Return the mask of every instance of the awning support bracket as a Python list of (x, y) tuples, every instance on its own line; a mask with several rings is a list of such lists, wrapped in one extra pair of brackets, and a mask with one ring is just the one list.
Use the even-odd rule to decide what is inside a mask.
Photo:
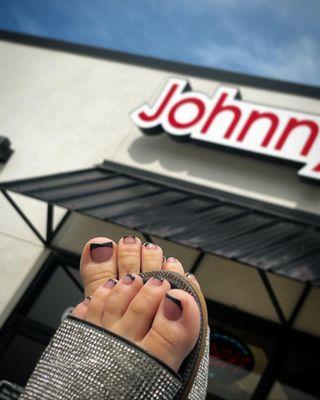
[(205, 254), (204, 252), (200, 251), (198, 255), (191, 268), (190, 269), (189, 273), (195, 274), (197, 270), (198, 266), (199, 266), (203, 259)]
[(47, 215), (46, 234), (46, 244), (48, 245), (51, 241), (53, 237), (54, 233), (53, 225), (54, 217), (54, 207), (53, 205), (48, 203), (47, 206)]
[(46, 232), (46, 239), (43, 236), (26, 215), (18, 205), (13, 199), (7, 192), (6, 190), (1, 190), (4, 196), (11, 205), (41, 242), (44, 246), (49, 247), (56, 236), (69, 217), (72, 212), (68, 209), (55, 229), (53, 228), (54, 218), (54, 205), (50, 204), (47, 204)]
[(291, 314), (287, 322), (287, 324), (290, 328), (293, 325), (300, 312), (300, 311), (305, 303), (306, 299), (308, 296), (312, 287), (312, 286), (309, 281), (305, 285), (303, 290)]
[(46, 241), (37, 229), (30, 220), (21, 209), (8, 193), (4, 190), (2, 190), (3, 195), (17, 212), (24, 221), (38, 238), (44, 245), (46, 245)]
[[(279, 339), (272, 353), (267, 367), (255, 390), (251, 399), (256, 400), (263, 398), (267, 398), (267, 396), (270, 392), (279, 373), (284, 364), (287, 355), (289, 354), (290, 348), (287, 343), (287, 334), (289, 330), (292, 326), (298, 315), (302, 307), (305, 303), (306, 299), (310, 292), (312, 285), (308, 281), (304, 287), (289, 318), (284, 322), (282, 326), (283, 328), (280, 334)], [(270, 287), (271, 287), (270, 283), (265, 273), (264, 272), (265, 277), (269, 283)], [(275, 298), (276, 302), (278, 300)]]
[(276, 296), (269, 280), (264, 270), (258, 269), (258, 272), (269, 296), (270, 301), (271, 301), (279, 319), (282, 324), (284, 324), (287, 322), (284, 314), (282, 309)]

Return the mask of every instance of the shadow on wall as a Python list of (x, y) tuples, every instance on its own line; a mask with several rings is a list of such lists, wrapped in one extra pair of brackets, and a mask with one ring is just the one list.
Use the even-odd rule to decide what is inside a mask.
[(5, 164), (1, 163), (0, 164), (0, 176), (2, 171), (5, 167)]
[(246, 191), (245, 195), (251, 192), (253, 196), (257, 194), (280, 199), (307, 210), (315, 212), (319, 206), (320, 196), (319, 188), (303, 182), (298, 178), (298, 168), (290, 167), (277, 164), (271, 161), (257, 160), (246, 155), (234, 154), (203, 147), (190, 143), (179, 143), (165, 134), (154, 136), (141, 136), (133, 142), (129, 148), (129, 155), (136, 162), (143, 164), (150, 164), (158, 161), (165, 170), (174, 173), (185, 173), (192, 179), (200, 179), (205, 184), (213, 183), (219, 189), (232, 191), (237, 190)]

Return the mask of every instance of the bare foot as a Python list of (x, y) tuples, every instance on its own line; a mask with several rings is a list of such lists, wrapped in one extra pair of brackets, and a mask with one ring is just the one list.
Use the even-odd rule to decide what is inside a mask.
[[(173, 369), (177, 371), (185, 358), (195, 345), (199, 334), (200, 326), (200, 315), (198, 307), (193, 297), (185, 291), (171, 288), (168, 281), (155, 278), (151, 278), (144, 284), (138, 273), (156, 270), (169, 270), (184, 274), (183, 267), (179, 261), (171, 257), (164, 260), (162, 250), (159, 246), (149, 243), (142, 246), (139, 239), (130, 236), (121, 238), (118, 245), (108, 238), (95, 238), (89, 241), (84, 248), (81, 260), (81, 273), (87, 298), (75, 308), (74, 315), (87, 321), (109, 330), (125, 338), (139, 346), (161, 360)], [(196, 280), (191, 274), (188, 278)]]

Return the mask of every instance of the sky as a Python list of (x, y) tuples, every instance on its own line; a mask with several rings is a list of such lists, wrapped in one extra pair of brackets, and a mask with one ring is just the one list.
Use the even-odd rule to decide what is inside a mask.
[(0, 29), (25, 33), (138, 54), (203, 66), (316, 86), (320, 86), (320, 0), (131, 0), (0, 0)]

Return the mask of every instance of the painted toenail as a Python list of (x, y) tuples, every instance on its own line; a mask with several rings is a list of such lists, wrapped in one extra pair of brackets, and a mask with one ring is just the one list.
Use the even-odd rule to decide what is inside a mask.
[(194, 280), (195, 282), (196, 279), (194, 274), (187, 272), (185, 275), (190, 279)]
[(176, 262), (177, 260), (177, 259), (173, 257), (169, 257), (166, 259), (167, 263)]
[(111, 288), (115, 286), (118, 282), (116, 279), (110, 279), (106, 282), (105, 282), (103, 286), (106, 288)]
[(144, 246), (148, 249), (156, 249), (157, 247), (157, 245), (153, 243), (149, 242), (145, 243), (144, 242)]
[(135, 276), (131, 274), (127, 274), (123, 279), (123, 282), (126, 284), (132, 284), (135, 279)]
[(126, 244), (132, 244), (136, 243), (136, 239), (135, 236), (129, 235), (125, 235), (127, 236), (123, 236), (123, 242)]
[(113, 242), (109, 241), (111, 242), (99, 243), (91, 243), (90, 246), (90, 253), (91, 257), (94, 262), (98, 263), (106, 261), (110, 259), (113, 253)]
[(164, 278), (160, 277), (153, 277), (149, 279), (148, 283), (151, 285), (156, 286), (160, 286), (164, 280)]
[(181, 317), (183, 309), (182, 304), (182, 302), (178, 299), (166, 293), (166, 296), (164, 302), (164, 315), (167, 319), (176, 321), (177, 320)]
[(85, 297), (85, 299), (83, 301), (84, 304), (88, 304), (91, 300), (91, 296), (89, 296)]
[(164, 255), (162, 258), (162, 262), (165, 263), (166, 261), (166, 257)]

